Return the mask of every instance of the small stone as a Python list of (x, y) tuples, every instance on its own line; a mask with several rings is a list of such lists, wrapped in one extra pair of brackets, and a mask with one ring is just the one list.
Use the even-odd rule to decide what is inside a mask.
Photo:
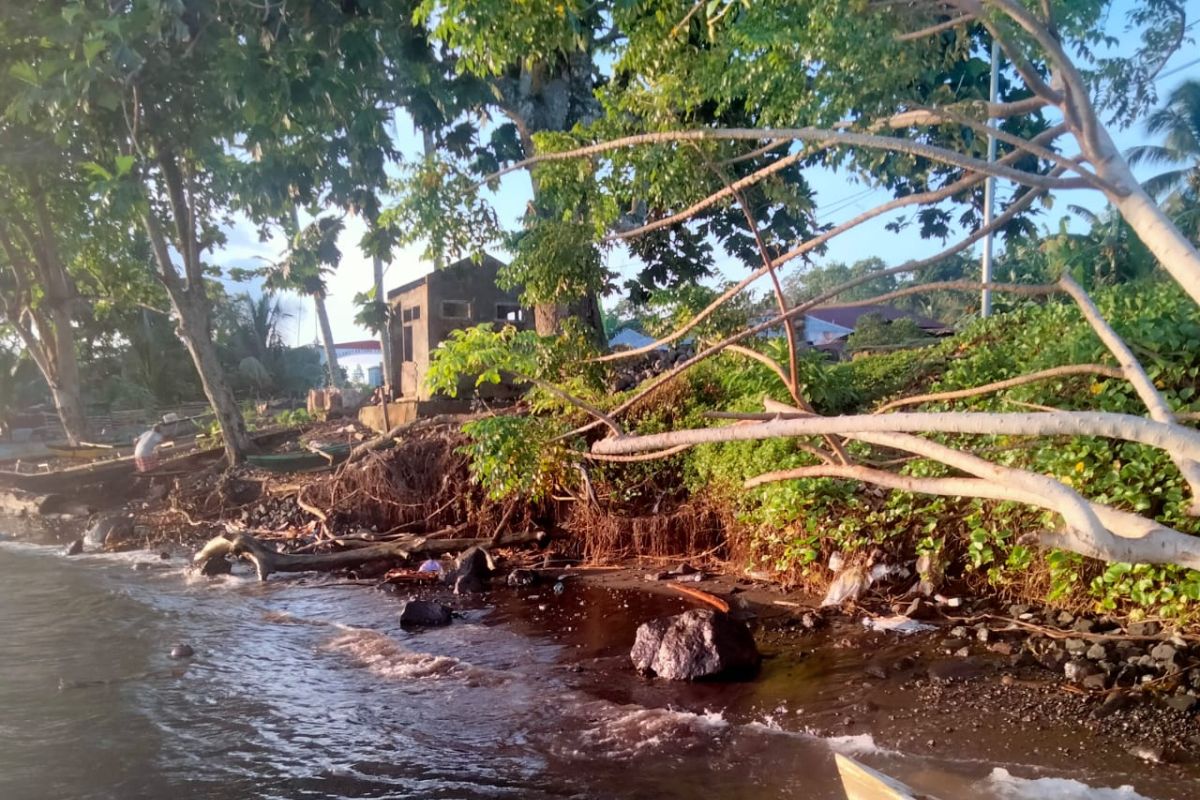
[(1031, 608), (1028, 604), (1015, 604), (1009, 606), (1008, 610), (1009, 616), (1016, 618), (1020, 618), (1024, 615), (1030, 612)]
[(1060, 625), (1065, 626), (1069, 626), (1073, 624), (1075, 620), (1074, 614), (1064, 611), (1058, 614), (1055, 621)]
[(174, 645), (170, 652), (170, 657), (174, 659), (183, 659), (192, 657), (194, 655), (194, 651), (192, 647), (185, 643), (182, 643)]
[(1085, 618), (1077, 618), (1074, 622), (1072, 626), (1073, 631), (1081, 633), (1092, 633), (1096, 627), (1096, 623), (1092, 620)]
[(1094, 665), (1087, 661), (1076, 659), (1066, 663), (1063, 668), (1064, 676), (1073, 683), (1080, 683), (1085, 678), (1098, 672), (1098, 670)]
[(1012, 643), (999, 641), (988, 644), (988, 650), (995, 653), (1006, 656), (1010, 656), (1013, 651)]
[(887, 670), (884, 664), (873, 662), (864, 667), (864, 672), (867, 676), (881, 680), (887, 678)]
[(1101, 691), (1107, 688), (1108, 682), (1108, 676), (1102, 672), (1098, 672), (1087, 676), (1082, 679), (1081, 684), (1083, 688), (1092, 691)]
[(970, 654), (970, 647), (964, 646), (955, 651), (954, 654), (957, 657), (962, 658), (967, 658)]
[(1088, 646), (1084, 640), (1076, 638), (1069, 638), (1065, 640), (1064, 645), (1067, 652), (1073, 655), (1079, 655), (1084, 653), (1088, 650)]
[(1185, 713), (1190, 713), (1195, 709), (1200, 700), (1193, 696), (1184, 694), (1185, 695), (1173, 695), (1163, 698), (1163, 703), (1170, 708)]
[(1150, 657), (1156, 661), (1166, 663), (1173, 663), (1177, 652), (1175, 647), (1170, 644), (1164, 642), (1157, 645), (1149, 653)]
[(969, 629), (964, 626), (959, 625), (954, 627), (950, 630), (949, 635), (951, 638), (964, 640), (970, 637)]
[(1149, 763), (1159, 764), (1164, 763), (1164, 750), (1160, 747), (1140, 745), (1129, 748), (1128, 752), (1132, 755)]
[(976, 630), (976, 638), (978, 641), (986, 644), (989, 640), (991, 632), (987, 627), (981, 627)]
[(1107, 649), (1102, 643), (1098, 642), (1092, 645), (1086, 652), (1086, 657), (1093, 661), (1104, 661), (1108, 655)]
[(1155, 636), (1160, 632), (1161, 628), (1157, 622), (1149, 621), (1143, 622), (1136, 622), (1128, 624), (1127, 631), (1130, 636)]

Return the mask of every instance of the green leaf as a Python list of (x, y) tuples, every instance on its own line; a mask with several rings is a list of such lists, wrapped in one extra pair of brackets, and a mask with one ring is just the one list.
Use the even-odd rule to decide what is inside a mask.
[(131, 155), (121, 155), (116, 157), (116, 177), (122, 177), (129, 173), (135, 162), (135, 157)]
[(83, 46), (83, 51), (85, 62), (90, 66), (99, 54), (104, 51), (107, 45), (106, 41), (102, 38), (95, 38), (84, 41)]
[(40, 82), (38, 74), (32, 65), (24, 62), (19, 62), (10, 67), (9, 72), (11, 76), (23, 82), (35, 87), (40, 87)]

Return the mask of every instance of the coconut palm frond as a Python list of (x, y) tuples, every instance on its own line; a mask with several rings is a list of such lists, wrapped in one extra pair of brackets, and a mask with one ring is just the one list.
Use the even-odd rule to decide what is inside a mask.
[(1144, 145), (1131, 148), (1126, 152), (1127, 161), (1131, 166), (1161, 164), (1177, 164), (1182, 160), (1176, 152), (1165, 147), (1157, 145)]
[(1146, 180), (1143, 184), (1143, 188), (1146, 192), (1157, 200), (1161, 199), (1184, 186), (1193, 170), (1189, 169), (1178, 169), (1158, 174)]

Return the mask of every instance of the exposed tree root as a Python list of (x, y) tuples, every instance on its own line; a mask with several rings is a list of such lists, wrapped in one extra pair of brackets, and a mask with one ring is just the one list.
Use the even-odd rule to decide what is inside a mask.
[(222, 556), (232, 556), (249, 560), (254, 564), (260, 581), (265, 581), (272, 573), (280, 572), (330, 571), (354, 567), (374, 561), (406, 558), (416, 553), (436, 554), (462, 551), (474, 546), (506, 546), (537, 543), (545, 539), (545, 533), (521, 533), (504, 536), (494, 543), (490, 538), (441, 539), (416, 535), (356, 548), (326, 553), (280, 553), (250, 534), (226, 532), (213, 538), (193, 557), (193, 563), (202, 564), (212, 558)]

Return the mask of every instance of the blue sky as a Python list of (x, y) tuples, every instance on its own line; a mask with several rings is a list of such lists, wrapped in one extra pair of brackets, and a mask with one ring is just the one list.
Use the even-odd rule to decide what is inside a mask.
[[(920, 239), (913, 225), (899, 233), (886, 230), (886, 224), (897, 217), (893, 215), (878, 218), (830, 242), (827, 253), (819, 261), (854, 261), (876, 255), (891, 265), (941, 249), (941, 242)], [(354, 324), (353, 295), (372, 286), (372, 265), (356, 247), (364, 228), (358, 219), (349, 219), (340, 243), (344, 261), (330, 284), (329, 309), (335, 338), (340, 341), (368, 338), (369, 334)], [(844, 173), (821, 168), (807, 170), (806, 177), (815, 192), (818, 218), (821, 223), (837, 223), (891, 198), (889, 194), (869, 186)], [(249, 225), (239, 224), (229, 231), (228, 243), (215, 259), (225, 267), (253, 265), (260, 258), (277, 259), (284, 246), (279, 238), (263, 244)], [(284, 310), (290, 315), (281, 330), (288, 345), (310, 344), (317, 339), (316, 318), (308, 301), (293, 295), (283, 297)], [(503, 224), (514, 224), (531, 195), (527, 173), (510, 173), (493, 199)], [(433, 270), (420, 256), (423, 245), (413, 245), (396, 252), (385, 273), (385, 287), (393, 287)], [(1041, 213), (1039, 225), (1055, 229), (1064, 216), (1069, 217), (1068, 204), (1078, 204), (1099, 211), (1106, 203), (1097, 192), (1081, 191), (1056, 193), (1052, 210)], [(1171, 59), (1158, 83), (1160, 98), (1187, 78), (1200, 78), (1200, 65), (1178, 68), (1195, 59), (1195, 48), (1184, 47)], [(397, 119), (397, 139), (406, 157), (419, 158), (420, 141), (406, 119)], [(1128, 129), (1110, 131), (1121, 150), (1146, 141), (1142, 128), (1136, 125)], [(609, 267), (624, 275), (637, 271), (637, 265), (627, 251), (615, 250), (608, 255)], [(745, 264), (720, 257), (717, 265), (722, 277), (736, 279), (746, 272)], [(1111, 15), (1110, 33), (1119, 36), (1123, 28), (1125, 2), (1117, 2)], [(996, 195), (1003, 201), (1012, 190), (1012, 186), (1000, 180)], [(230, 291), (259, 291), (255, 285), (230, 284)], [(350, 360), (349, 365), (370, 362), (370, 358)], [(620, 298), (614, 296), (605, 302), (610, 304)]]

